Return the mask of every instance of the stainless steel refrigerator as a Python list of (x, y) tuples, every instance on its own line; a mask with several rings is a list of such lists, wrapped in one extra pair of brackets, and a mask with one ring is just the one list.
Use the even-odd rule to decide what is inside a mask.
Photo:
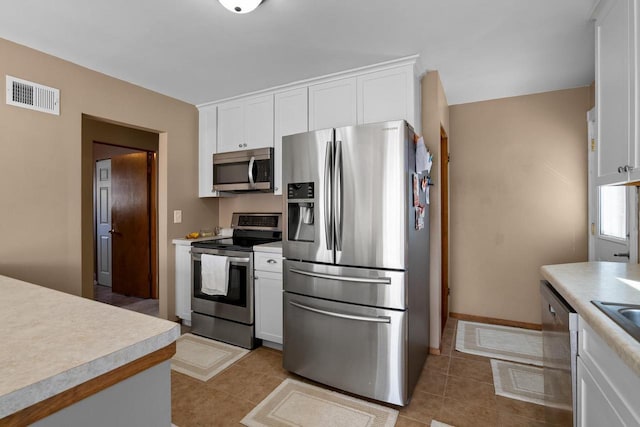
[[(399, 405), (407, 404), (420, 374), (428, 351), (429, 331), (429, 287), (429, 224), (425, 193), (419, 183), (422, 177), (415, 175), (415, 149), (413, 128), (403, 121), (389, 122), (322, 130), (283, 137), (283, 187), (285, 191), (285, 227), (283, 239), (284, 269), (284, 368), (318, 382), (366, 397)], [(420, 206), (424, 207), (421, 219)]]

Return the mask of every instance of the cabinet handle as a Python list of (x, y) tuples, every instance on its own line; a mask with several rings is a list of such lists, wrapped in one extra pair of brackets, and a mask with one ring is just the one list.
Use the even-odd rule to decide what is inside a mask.
[(270, 259), (266, 261), (268, 262), (266, 263), (273, 264), (277, 263), (278, 262), (273, 259)]
[(618, 173), (628, 172), (633, 171), (634, 167), (630, 165), (625, 165), (623, 166), (619, 166), (617, 170), (618, 170)]
[(242, 144), (241, 143), (237, 145), (239, 146), (237, 147), (242, 148)]
[(247, 144), (245, 143), (244, 142), (243, 147), (247, 147)]

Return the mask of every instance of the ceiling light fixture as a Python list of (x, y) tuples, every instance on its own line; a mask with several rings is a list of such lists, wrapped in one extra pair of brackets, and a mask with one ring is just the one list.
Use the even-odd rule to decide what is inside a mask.
[(261, 4), (263, 0), (218, 0), (225, 8), (232, 12), (239, 14), (243, 14), (248, 13), (254, 10)]

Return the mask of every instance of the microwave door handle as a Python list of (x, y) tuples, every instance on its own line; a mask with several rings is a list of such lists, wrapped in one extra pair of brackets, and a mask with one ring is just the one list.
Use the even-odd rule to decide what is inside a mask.
[(341, 147), (342, 141), (336, 141), (334, 177), (333, 181), (335, 185), (334, 192), (334, 201), (333, 201), (335, 229), (335, 243), (336, 251), (342, 251), (342, 152)]
[(251, 156), (248, 167), (248, 176), (251, 188), (255, 186), (255, 182), (253, 172), (254, 165), (255, 161), (255, 157), (253, 156)]
[(332, 195), (331, 178), (332, 154), (332, 141), (327, 141), (326, 145), (325, 156), (324, 185), (324, 220), (326, 246), (327, 250), (332, 250), (333, 246), (332, 236), (333, 238), (333, 224), (331, 216), (332, 213), (331, 208)]

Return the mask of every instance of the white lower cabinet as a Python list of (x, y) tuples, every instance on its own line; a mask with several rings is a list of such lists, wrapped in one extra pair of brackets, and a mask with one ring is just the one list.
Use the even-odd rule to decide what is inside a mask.
[(579, 323), (579, 344), (577, 370), (577, 425), (585, 427), (616, 426), (640, 426), (640, 377), (632, 370), (626, 364), (590, 326), (581, 316)]
[(175, 310), (176, 316), (180, 318), (186, 326), (191, 326), (191, 320), (191, 242), (182, 242), (178, 239), (174, 241), (175, 247)]
[(274, 253), (260, 252), (256, 249), (254, 262), (255, 306), (255, 333), (256, 337), (266, 341), (280, 345), (283, 343), (283, 287), (282, 258), (281, 254)]

